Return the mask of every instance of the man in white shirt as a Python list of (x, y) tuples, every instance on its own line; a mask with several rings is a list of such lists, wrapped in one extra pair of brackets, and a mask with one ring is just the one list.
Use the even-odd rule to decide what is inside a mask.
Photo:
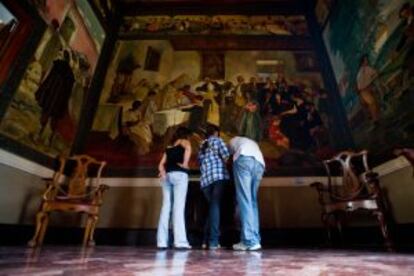
[(230, 152), (233, 154), (233, 169), (236, 191), (236, 197), (240, 211), (241, 228), (240, 243), (233, 245), (233, 250), (247, 250), (251, 251), (261, 249), (259, 227), (259, 221), (257, 195), (259, 185), (264, 173), (265, 165), (264, 158), (258, 145), (255, 141), (245, 137), (236, 136), (230, 140), (229, 145)]

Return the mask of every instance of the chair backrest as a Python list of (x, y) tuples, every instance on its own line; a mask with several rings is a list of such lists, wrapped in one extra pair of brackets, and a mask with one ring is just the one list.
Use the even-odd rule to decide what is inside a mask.
[[(53, 177), (53, 184), (57, 189), (57, 193), (54, 195), (63, 198), (78, 198), (87, 197), (89, 191), (88, 186), (92, 185), (92, 181), (87, 181), (88, 178), (93, 179), (96, 186), (99, 186), (102, 171), (106, 164), (106, 162), (97, 160), (87, 155), (76, 155), (71, 157), (59, 156), (59, 167)], [(61, 181), (63, 176), (65, 176), (66, 174), (65, 181)]]
[[(366, 174), (371, 171), (368, 165), (367, 154), (367, 150), (357, 152), (345, 151), (338, 154), (331, 159), (323, 162), (328, 176), (328, 189), (331, 200), (339, 200), (343, 201), (350, 200), (360, 197), (368, 192), (366, 181)], [(334, 180), (334, 177), (340, 175), (342, 182), (337, 184)]]

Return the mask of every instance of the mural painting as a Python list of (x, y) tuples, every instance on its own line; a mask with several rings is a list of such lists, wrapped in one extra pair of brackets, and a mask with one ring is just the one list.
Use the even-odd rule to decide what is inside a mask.
[(399, 0), (395, 1), (378, 0), (374, 1), (359, 1), (346, 0), (338, 1), (331, 18), (324, 32), (324, 37), (330, 57), (356, 145), (361, 148), (367, 148), (376, 152), (385, 154), (395, 147), (412, 145), (414, 141), (414, 93), (413, 89), (414, 79), (413, 69), (414, 59), (414, 1)]
[[(155, 170), (163, 150), (177, 127), (186, 125), (192, 132), (193, 154), (196, 154), (207, 124), (212, 124), (220, 126), (222, 138), (227, 141), (235, 135), (245, 135), (259, 142), (268, 164), (269, 172), (281, 166), (290, 164), (286, 153), (301, 155), (301, 165), (305, 164), (312, 165), (316, 162), (318, 154), (330, 147), (328, 131), (329, 118), (327, 102), (328, 93), (322, 87), (320, 74), (315, 66), (303, 68), (303, 57), (312, 57), (308, 52), (298, 55), (293, 52), (273, 51), (225, 51), (221, 52), (183, 51), (174, 48), (169, 40), (136, 40), (134, 41), (118, 41), (111, 64), (108, 70), (94, 123), (86, 145), (86, 152), (98, 158), (107, 160), (112, 168), (135, 169), (150, 168)], [(147, 58), (147, 52), (155, 50), (160, 53), (160, 62), (157, 71), (146, 70), (144, 64)]]
[(179, 15), (175, 16), (144, 16), (126, 17), (121, 27), (121, 34), (155, 34), (159, 35), (192, 34), (200, 34), (204, 35), (213, 34), (259, 35), (308, 35), (307, 23), (304, 16), (255, 16), (233, 15), (216, 15), (212, 16), (202, 15)]
[(75, 137), (84, 99), (95, 69), (105, 35), (87, 0), (68, 0), (56, 1), (49, 0), (45, 1), (30, 1), (36, 8), (47, 27), (39, 44), (27, 67), (26, 71), (0, 124), (0, 130), (1, 134), (30, 147), (42, 153), (52, 156), (61, 153), (68, 153)]

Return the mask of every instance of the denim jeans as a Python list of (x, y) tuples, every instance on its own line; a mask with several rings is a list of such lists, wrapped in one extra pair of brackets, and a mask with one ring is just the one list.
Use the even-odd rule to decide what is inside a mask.
[(208, 219), (205, 224), (204, 231), (204, 236), (203, 243), (208, 243), (210, 247), (219, 245), (220, 229), (220, 206), (223, 190), (223, 186), (226, 180), (220, 180), (216, 181), (205, 187), (202, 190), (206, 198), (209, 205)]
[(157, 247), (168, 247), (169, 243), (168, 239), (169, 235), (169, 226), (171, 210), (172, 210), (172, 219), (174, 242), (174, 246), (177, 247), (188, 246), (189, 244), (187, 239), (185, 223), (184, 214), (188, 184), (188, 174), (176, 171), (167, 173), (165, 178), (162, 183), (163, 199), (157, 233)]
[(264, 166), (252, 157), (240, 155), (233, 164), (233, 169), (236, 191), (236, 197), (240, 212), (241, 230), (241, 236), (240, 238), (242, 243), (247, 246), (252, 246), (260, 243), (259, 222), (258, 205), (257, 196), (258, 188), (264, 172)]

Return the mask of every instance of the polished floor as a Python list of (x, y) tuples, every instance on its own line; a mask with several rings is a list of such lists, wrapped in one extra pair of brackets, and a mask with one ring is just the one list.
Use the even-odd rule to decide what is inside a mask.
[(366, 275), (386, 275), (405, 276), (414, 275), (414, 255), (404, 254), (361, 251), (328, 250), (290, 249), (266, 249), (255, 252), (236, 252), (229, 250), (208, 251), (204, 250), (178, 251), (169, 250), (159, 251), (149, 248), (125, 247), (97, 247), (90, 249), (82, 249), (78, 247), (45, 247), (40, 250), (33, 250), (22, 247), (0, 247), (0, 275), (143, 275), (216, 275), (284, 275), (324, 276), (339, 275), (344, 276), (353, 275), (357, 276)]

